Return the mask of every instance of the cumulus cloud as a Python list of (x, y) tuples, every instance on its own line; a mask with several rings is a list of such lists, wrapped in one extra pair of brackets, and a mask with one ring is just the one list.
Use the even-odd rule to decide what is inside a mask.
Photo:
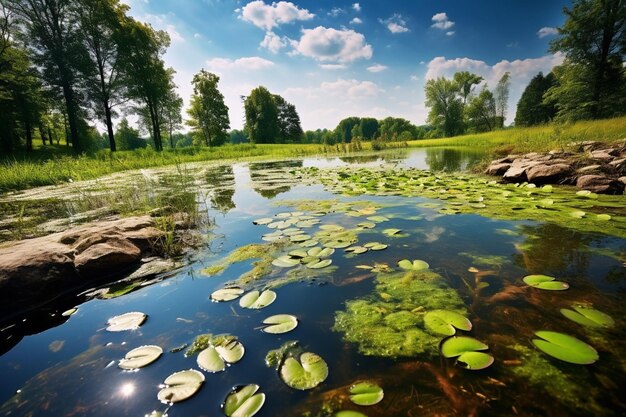
[(354, 79), (345, 79), (339, 78), (335, 81), (330, 81), (322, 82), (318, 87), (299, 87), (289, 88), (285, 90), (285, 95), (290, 96), (300, 96), (310, 99), (322, 98), (330, 96), (348, 99), (362, 99), (376, 96), (385, 91), (375, 83), (370, 81), (362, 81)]
[(549, 36), (553, 36), (558, 34), (558, 30), (556, 28), (552, 27), (542, 27), (542, 28), (538, 30), (537, 34), (539, 38), (543, 38)]
[(312, 19), (315, 15), (311, 13), (306, 9), (302, 9), (290, 2), (283, 1), (275, 2), (271, 4), (265, 4), (264, 1), (258, 0), (249, 3), (242, 8), (236, 10), (242, 20), (247, 21), (262, 29), (269, 31), (275, 27), (285, 23), (290, 23), (297, 20), (307, 20)]
[(436, 14), (432, 17), (432, 21), (434, 22), (431, 26), (431, 27), (443, 30), (447, 30), (451, 28), (455, 25), (455, 22), (449, 20), (448, 16), (445, 12), (441, 12)]
[(347, 68), (348, 67), (344, 64), (320, 64), (319, 66), (324, 69), (329, 70), (338, 70)]
[(303, 29), (300, 41), (292, 40), (291, 42), (294, 52), (323, 62), (348, 63), (360, 59), (371, 59), (373, 51), (371, 45), (366, 43), (364, 35), (353, 30), (343, 29), (340, 30), (319, 26), (313, 29)]
[(379, 64), (375, 64), (373, 65), (368, 67), (367, 69), (369, 72), (376, 73), (381, 72), (387, 69), (388, 67), (384, 65)]
[(361, 19), (357, 17), (353, 18), (350, 22), (352, 24), (361, 24), (363, 23), (362, 19)]
[(274, 62), (258, 57), (244, 57), (233, 60), (226, 58), (216, 58), (206, 61), (206, 63), (209, 69), (217, 72), (227, 70), (250, 70), (252, 71), (266, 69), (275, 65)]
[(428, 63), (425, 80), (432, 79), (442, 76), (451, 78), (455, 72), (468, 71), (482, 76), (490, 88), (494, 88), (498, 81), (506, 72), (510, 73), (510, 79), (509, 120), (514, 117), (517, 103), (523, 91), (528, 83), (538, 72), (549, 73), (554, 66), (562, 64), (564, 57), (562, 52), (537, 58), (520, 59), (511, 61), (505, 60), (500, 61), (492, 66), (483, 61), (467, 58), (446, 59), (445, 57), (436, 57)]
[(337, 7), (333, 7), (329, 13), (328, 11), (328, 15), (335, 17), (336, 17), (345, 12), (343, 9)]
[(406, 21), (402, 17), (401, 15), (397, 13), (387, 19), (379, 19), (379, 22), (385, 25), (391, 33), (395, 34), (408, 32), (409, 30), (406, 25)]
[(267, 31), (264, 38), (260, 43), (260, 47), (267, 48), (270, 52), (275, 54), (281, 49), (288, 44), (279, 36), (271, 31)]
[(352, 7), (356, 12), (360, 12), (362, 8), (359, 3), (353, 3)]
[(455, 34), (455, 31), (450, 31), (446, 32), (447, 37), (448, 36), (451, 36)]

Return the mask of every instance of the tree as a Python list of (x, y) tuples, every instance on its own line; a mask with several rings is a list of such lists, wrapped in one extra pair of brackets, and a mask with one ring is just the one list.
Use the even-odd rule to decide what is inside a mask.
[(508, 108), (508, 104), (510, 83), (510, 72), (505, 72), (498, 82), (496, 86), (494, 95), (496, 107), (496, 113), (499, 120), (498, 122), (499, 126), (497, 127), (503, 127), (506, 119), (506, 113)]
[(467, 103), (468, 96), (473, 92), (474, 85), (478, 85), (483, 81), (482, 77), (467, 71), (462, 71), (454, 74), (453, 79), (458, 86), (459, 92), (463, 99), (463, 103), (464, 107)]
[[(388, 117), (379, 122), (379, 137), (384, 140), (405, 140), (408, 138), (418, 138), (417, 130), (416, 126), (406, 119), (400, 118)], [(405, 139), (400, 139), (401, 134)]]
[[(624, 98), (626, 80), (623, 64), (626, 53), (626, 0), (575, 0), (572, 9), (564, 8), (564, 12), (567, 18), (565, 23), (559, 30), (559, 35), (551, 44), (551, 52), (565, 52), (566, 59), (563, 66), (569, 67), (555, 73), (559, 85), (552, 86), (550, 96), (556, 100), (559, 116), (563, 119), (574, 119), (589, 116), (593, 118), (609, 117), (626, 112), (626, 105)], [(581, 97), (574, 93), (583, 83), (590, 92)], [(587, 109), (583, 113), (576, 110), (581, 108)]]
[(61, 87), (63, 93), (72, 146), (75, 152), (80, 153), (82, 149), (79, 136), (79, 129), (80, 109), (76, 92), (78, 86), (77, 75), (77, 65), (85, 61), (85, 50), (80, 40), (76, 18), (71, 11), (72, 0), (13, 0), (6, 2), (5, 7), (14, 12), (19, 19), (25, 35), (28, 39), (29, 48), (36, 62), (41, 68), (42, 76), (49, 85)]
[(435, 79), (431, 79), (427, 81), (425, 86), (426, 106), (431, 108), (428, 115), (428, 122), (432, 125), (443, 135), (448, 137), (457, 135), (463, 133), (463, 104), (461, 100), (458, 96), (459, 90), (457, 83), (442, 77)]
[(352, 138), (352, 130), (355, 126), (360, 124), (360, 117), (348, 117), (340, 121), (335, 129), (336, 134), (334, 140), (345, 143), (351, 142)]
[(249, 96), (244, 99), (245, 123), (244, 130), (252, 143), (275, 143), (279, 135), (278, 116), (278, 109), (273, 96), (265, 87), (260, 86), (252, 90)]
[(162, 128), (162, 108), (169, 93), (174, 87), (173, 78), (174, 70), (165, 68), (162, 57), (170, 41), (169, 37), (165, 31), (154, 31), (151, 26), (136, 21), (130, 18), (125, 18), (121, 24), (123, 28), (117, 33), (119, 49), (118, 64), (124, 71), (124, 82), (128, 86), (127, 97), (140, 101), (145, 107), (145, 112), (149, 120), (149, 127), (157, 152), (163, 149), (161, 134)]
[(125, 18), (125, 14), (129, 8), (115, 0), (82, 0), (74, 5), (75, 12), (78, 17), (79, 31), (89, 58), (82, 70), (86, 82), (87, 92), (96, 115), (103, 120), (107, 129), (110, 151), (116, 151), (116, 145), (114, 137), (112, 118), (115, 114), (112, 108), (126, 101), (125, 94), (125, 85), (122, 80), (118, 63), (118, 42), (122, 37), (117, 34), (122, 28), (121, 22)]
[(277, 117), (278, 117), (279, 141), (283, 143), (296, 143), (302, 141), (303, 133), (300, 123), (300, 119), (298, 114), (294, 105), (288, 102), (282, 97), (279, 95), (274, 95), (273, 97), (277, 107), (278, 112)]
[(379, 126), (378, 120), (373, 118), (361, 118), (359, 125), (359, 128), (362, 138), (367, 140), (371, 140), (378, 136), (378, 132)]
[(230, 139), (230, 143), (235, 144), (247, 143), (248, 139), (244, 131), (235, 129), (234, 129), (229, 132)]
[(162, 120), (163, 118), (163, 124), (168, 136), (171, 148), (175, 147), (174, 137), (174, 132), (182, 127), (183, 120), (181, 112), (183, 105), (183, 100), (176, 92), (174, 88), (171, 88), (166, 96), (162, 107), (163, 113)]
[(218, 89), (219, 76), (202, 69), (200, 72), (194, 75), (192, 83), (195, 88), (191, 97), (190, 107), (187, 111), (189, 118), (187, 124), (193, 129), (194, 133), (201, 135), (206, 146), (212, 146), (221, 145), (228, 136), (227, 131), (230, 127), (228, 112), (228, 108), (224, 102), (224, 97)]
[(118, 145), (120, 150), (129, 150), (146, 147), (146, 142), (139, 137), (139, 132), (131, 127), (130, 126), (127, 119), (124, 118), (119, 122), (117, 132), (115, 133), (117, 145)]
[(496, 103), (493, 94), (484, 85), (480, 93), (476, 96), (471, 97), (469, 102), (467, 105), (465, 110), (469, 125), (472, 130), (476, 132), (492, 131), (496, 126), (497, 119), (496, 116)]
[(552, 72), (545, 76), (540, 72), (530, 81), (521, 96), (517, 106), (515, 121), (515, 126), (529, 126), (546, 123), (553, 119), (556, 113), (556, 109), (553, 102), (544, 102), (544, 94), (557, 83), (555, 77)]

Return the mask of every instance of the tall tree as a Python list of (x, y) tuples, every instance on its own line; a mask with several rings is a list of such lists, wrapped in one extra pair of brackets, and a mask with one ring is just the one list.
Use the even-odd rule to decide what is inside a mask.
[(544, 95), (550, 88), (556, 84), (555, 76), (552, 72), (545, 76), (540, 72), (530, 81), (521, 96), (517, 106), (515, 121), (515, 126), (530, 126), (549, 122), (554, 118), (556, 111), (554, 104), (550, 102), (544, 102)]
[(418, 138), (416, 126), (406, 119), (400, 118), (388, 117), (379, 122), (379, 131), (380, 137), (384, 140), (398, 140), (400, 136), (405, 132), (404, 137)]
[(496, 107), (496, 112), (499, 119), (499, 127), (503, 127), (505, 122), (508, 105), (509, 94), (510, 84), (510, 72), (505, 72), (500, 79), (497, 84), (495, 88), (495, 93), (494, 95)]
[(350, 143), (352, 139), (352, 131), (354, 127), (360, 124), (360, 117), (348, 117), (340, 121), (335, 129), (335, 140), (346, 143)]
[(428, 122), (438, 130), (443, 135), (448, 137), (457, 135), (463, 133), (463, 104), (459, 96), (459, 89), (458, 84), (443, 77), (435, 79), (431, 79), (427, 81), (425, 86), (426, 106), (431, 108), (428, 115)]
[(479, 84), (483, 81), (483, 77), (477, 75), (466, 71), (454, 73), (453, 79), (455, 83), (457, 83), (460, 95), (463, 99), (463, 105), (466, 106), (469, 95), (473, 92), (474, 86)]
[(168, 34), (164, 31), (156, 31), (150, 26), (126, 17), (122, 23), (122, 28), (118, 35), (119, 54), (118, 63), (124, 72), (124, 82), (128, 87), (128, 94), (130, 98), (140, 101), (144, 106), (150, 122), (149, 128), (155, 145), (155, 149), (159, 151), (163, 149), (161, 134), (162, 128), (162, 108), (169, 92), (173, 87), (173, 70), (165, 68), (162, 57), (170, 41)]
[[(624, 98), (626, 79), (623, 64), (626, 53), (626, 0), (575, 0), (571, 9), (563, 8), (567, 18), (565, 23), (559, 30), (559, 36), (551, 43), (551, 51), (565, 53), (566, 59), (563, 66), (575, 66), (570, 69), (566, 68), (556, 72), (559, 83), (551, 89), (550, 95), (559, 108), (559, 117), (566, 119), (572, 119), (588, 116), (592, 118), (609, 117), (626, 112), (626, 104)], [(574, 91), (579, 90), (580, 84), (585, 84), (590, 94), (583, 97), (577, 96)], [(581, 113), (581, 107), (588, 110)]]
[(279, 95), (274, 95), (274, 100), (277, 106), (278, 114), (277, 113), (280, 142), (287, 143), (294, 143), (301, 142), (303, 136), (303, 132), (300, 123), (300, 119), (295, 106), (287, 101)]
[(484, 85), (479, 94), (471, 97), (465, 109), (470, 129), (476, 132), (492, 131), (496, 126), (497, 119), (496, 116), (496, 103), (493, 94)]
[(194, 131), (202, 136), (206, 146), (212, 146), (221, 145), (228, 136), (227, 130), (231, 127), (228, 114), (228, 108), (224, 102), (224, 97), (218, 89), (219, 76), (202, 69), (200, 72), (194, 75), (192, 83), (194, 88), (191, 98), (190, 107), (187, 111), (189, 117), (188, 124)]
[(121, 37), (116, 35), (122, 28), (121, 22), (129, 8), (115, 0), (82, 0), (74, 4), (74, 9), (78, 19), (80, 33), (89, 57), (87, 65), (82, 67), (82, 72), (86, 79), (86, 88), (96, 115), (103, 120), (107, 129), (110, 151), (116, 150), (112, 119), (115, 115), (113, 108), (125, 101), (125, 84), (121, 82), (120, 69), (118, 62), (118, 46), (117, 42)]
[(278, 118), (278, 110), (273, 95), (264, 87), (260, 86), (252, 90), (249, 96), (244, 99), (245, 123), (245, 131), (252, 143), (275, 143), (279, 135)]
[(362, 138), (367, 140), (371, 140), (378, 136), (378, 132), (379, 126), (378, 120), (374, 118), (361, 118), (359, 125), (360, 131)]
[(78, 84), (77, 65), (83, 63), (85, 59), (85, 51), (81, 42), (75, 15), (71, 12), (72, 0), (6, 0), (5, 6), (14, 12), (18, 18), (28, 40), (28, 44), (37, 64), (41, 67), (43, 77), (49, 85), (61, 87), (63, 94), (72, 145), (75, 152), (80, 153), (82, 149), (79, 134), (79, 120), (81, 116), (77, 93)]
[(174, 136), (174, 132), (183, 127), (183, 122), (182, 115), (181, 113), (183, 105), (183, 100), (176, 92), (173, 87), (168, 93), (164, 101), (163, 110), (163, 124), (168, 136), (171, 149), (175, 148)]

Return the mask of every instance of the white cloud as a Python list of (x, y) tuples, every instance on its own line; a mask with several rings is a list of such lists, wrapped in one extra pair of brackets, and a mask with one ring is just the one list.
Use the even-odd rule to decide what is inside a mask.
[(184, 37), (179, 33), (175, 25), (168, 23), (173, 15), (161, 15), (147, 14), (142, 16), (139, 20), (149, 23), (157, 30), (163, 30), (168, 33), (169, 36), (172, 43), (181, 43), (185, 41)]
[(373, 52), (371, 45), (366, 43), (364, 35), (355, 31), (346, 29), (340, 30), (319, 26), (314, 29), (303, 29), (301, 37), (299, 41), (293, 40), (291, 42), (294, 52), (324, 62), (348, 63), (360, 59), (370, 59)]
[(418, 81), (419, 79), (419, 77), (418, 76), (414, 74), (415, 75), (411, 75), (410, 78), (411, 81)]
[(455, 31), (450, 31), (446, 32), (447, 37), (448, 36), (451, 36), (455, 34)]
[(352, 24), (361, 24), (363, 23), (362, 19), (361, 19), (357, 17), (353, 18), (350, 22)]
[(316, 99), (330, 96), (337, 97), (344, 99), (360, 99), (377, 96), (385, 91), (376, 84), (370, 81), (362, 81), (354, 79), (344, 79), (340, 78), (335, 81), (327, 81), (323, 82), (317, 87), (295, 87), (286, 89), (284, 93), (288, 96), (301, 96), (308, 99)]
[(542, 27), (537, 33), (537, 34), (539, 38), (543, 38), (549, 36), (553, 36), (558, 34), (558, 30), (556, 28), (552, 27)]
[(360, 12), (362, 9), (362, 8), (359, 3), (354, 3), (352, 6), (352, 7), (356, 12)]
[(328, 15), (335, 17), (336, 17), (345, 12), (343, 9), (336, 7), (334, 7), (329, 13), (328, 11)]
[(260, 47), (269, 49), (268, 50), (272, 53), (276, 54), (281, 49), (287, 45), (287, 44), (282, 38), (271, 31), (267, 31), (264, 38), (260, 43)]
[(338, 70), (347, 68), (348, 67), (344, 64), (320, 64), (319, 66), (324, 69), (329, 70)]
[(369, 72), (376, 73), (381, 72), (387, 69), (388, 67), (384, 65), (378, 64), (374, 64), (374, 65), (367, 67), (367, 69)]
[(432, 17), (432, 19), (433, 23), (431, 27), (443, 30), (447, 30), (451, 28), (455, 25), (455, 22), (449, 20), (448, 16), (445, 12), (441, 12), (436, 14)]
[(193, 38), (200, 39), (202, 38), (202, 35), (199, 33), (195, 33), (193, 36), (195, 37)]
[(265, 4), (264, 1), (258, 0), (249, 3), (242, 8), (237, 10), (240, 14), (239, 16), (242, 20), (247, 21), (262, 29), (268, 31), (277, 26), (284, 23), (290, 23), (297, 20), (307, 20), (312, 19), (315, 15), (311, 13), (306, 9), (302, 9), (290, 2), (281, 1), (272, 3), (271, 5)]
[(206, 61), (206, 63), (209, 69), (214, 71), (235, 70), (250, 70), (255, 71), (264, 69), (275, 66), (274, 62), (258, 57), (244, 57), (233, 60), (226, 58), (216, 58)]
[(408, 32), (410, 30), (406, 26), (406, 22), (401, 15), (397, 13), (385, 20), (379, 18), (379, 22), (385, 25), (391, 33), (395, 34)]
[(482, 76), (490, 88), (494, 88), (498, 81), (506, 72), (510, 73), (511, 79), (508, 119), (510, 122), (514, 117), (517, 103), (523, 91), (528, 83), (538, 72), (549, 73), (553, 67), (562, 63), (564, 59), (562, 52), (537, 58), (519, 59), (514, 61), (502, 60), (491, 66), (484, 61), (465, 58), (447, 59), (443, 57), (437, 57), (431, 60), (428, 64), (425, 80), (432, 79), (442, 76), (451, 78), (456, 71), (468, 71)]

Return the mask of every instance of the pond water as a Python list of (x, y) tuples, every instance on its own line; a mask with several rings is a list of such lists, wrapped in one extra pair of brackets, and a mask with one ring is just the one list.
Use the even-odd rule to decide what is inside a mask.
[[(233, 386), (257, 384), (266, 397), (258, 416), (332, 416), (343, 410), (355, 410), (367, 416), (516, 415), (618, 416), (626, 412), (622, 396), (626, 370), (623, 296), (626, 291), (626, 226), (624, 197), (586, 196), (567, 190), (500, 185), (463, 172), (483, 155), (451, 149), (424, 149), (367, 156), (194, 167), (198, 206), (212, 221), (204, 232), (205, 244), (188, 255), (184, 267), (134, 287), (132, 292), (106, 300), (83, 294), (65, 299), (1, 327), (0, 416), (144, 416), (156, 410), (171, 416), (223, 416), (221, 405)], [(175, 371), (199, 368), (195, 356), (185, 357), (185, 351), (198, 335), (234, 334), (246, 349), (242, 359), (218, 373), (203, 372), (206, 381), (193, 397), (170, 406), (156, 399), (164, 380)], [(440, 354), (439, 343), (448, 338), (425, 324), (429, 312), (453, 311), (470, 319), (472, 330), (455, 332), (484, 342), (495, 362), (484, 369), (470, 370)], [(266, 354), (289, 341), (297, 341), (301, 352), (314, 352), (328, 365), (328, 377), (313, 389), (302, 391), (288, 387), (276, 369), (266, 366)], [(584, 366), (553, 358), (534, 345), (540, 329), (564, 333), (594, 347), (599, 358)], [(235, 286), (247, 291), (272, 288), (277, 300), (262, 309), (241, 308), (239, 301), (213, 302), (210, 296), (215, 290)], [(164, 352), (156, 362), (135, 371), (124, 371), (116, 365), (129, 350), (145, 345), (159, 345)], [(383, 400), (372, 406), (354, 405), (347, 396), (353, 383), (370, 380), (385, 390)], [(136, 330), (113, 332), (105, 330), (110, 317), (133, 311), (146, 313), (148, 319)], [(561, 310), (582, 306), (611, 316), (600, 326), (582, 325), (565, 317)], [(286, 334), (263, 333), (262, 320), (277, 313), (297, 316), (298, 326)], [(529, 287), (521, 278), (533, 274), (545, 274), (570, 285), (564, 292)], [(331, 247), (335, 252), (303, 263), (293, 252), (314, 248)], [(425, 261), (407, 272), (405, 259)], [(333, 262), (318, 269), (309, 267), (326, 259)], [(77, 312), (65, 318), (61, 313), (75, 306)], [(379, 243), (351, 253), (344, 250)]]

